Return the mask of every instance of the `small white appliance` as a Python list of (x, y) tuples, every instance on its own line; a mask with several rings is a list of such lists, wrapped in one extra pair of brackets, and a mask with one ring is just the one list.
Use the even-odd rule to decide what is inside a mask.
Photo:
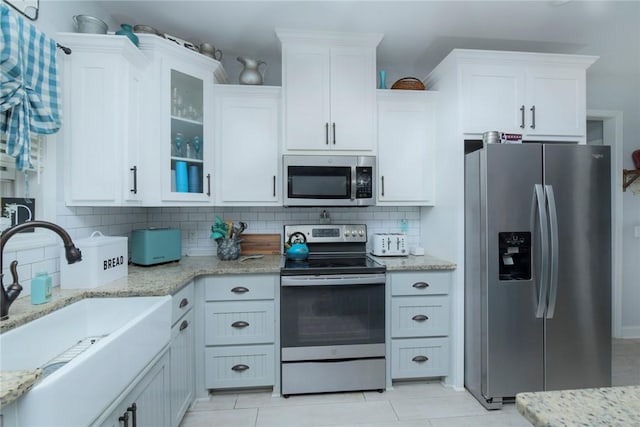
[(371, 237), (371, 253), (376, 256), (405, 256), (409, 255), (409, 249), (407, 245), (406, 236), (404, 233), (374, 233)]

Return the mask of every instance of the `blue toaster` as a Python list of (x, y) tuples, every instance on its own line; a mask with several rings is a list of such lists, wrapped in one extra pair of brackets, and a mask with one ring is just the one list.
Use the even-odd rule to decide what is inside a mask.
[(149, 228), (132, 230), (131, 243), (131, 263), (146, 266), (175, 261), (179, 261), (181, 258), (182, 247), (181, 230), (168, 228)]

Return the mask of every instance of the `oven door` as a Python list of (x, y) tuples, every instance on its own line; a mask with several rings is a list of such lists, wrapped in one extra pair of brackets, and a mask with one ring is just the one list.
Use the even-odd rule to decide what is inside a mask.
[(362, 275), (292, 276), (281, 277), (281, 331), (282, 361), (345, 359), (368, 357), (385, 357), (385, 274), (366, 274)]

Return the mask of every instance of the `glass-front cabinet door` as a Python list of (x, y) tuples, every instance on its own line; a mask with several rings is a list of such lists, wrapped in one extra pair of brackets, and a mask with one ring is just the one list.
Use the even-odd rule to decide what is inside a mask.
[(213, 205), (214, 141), (213, 86), (215, 82), (226, 82), (227, 77), (219, 62), (171, 41), (149, 34), (139, 34), (139, 47), (152, 62), (147, 70), (145, 107), (147, 111), (144, 136), (146, 172), (143, 174), (146, 186), (150, 190), (145, 193), (145, 204), (151, 206), (178, 206), (195, 205), (204, 206)]
[(212, 74), (170, 67), (168, 71), (169, 88), (168, 95), (163, 101), (169, 117), (168, 123), (169, 128), (161, 149), (166, 155), (161, 164), (162, 195), (163, 200), (178, 201), (212, 201), (211, 186), (212, 166), (209, 160), (212, 156), (213, 140), (205, 124), (210, 116), (205, 100), (209, 99), (213, 80)]

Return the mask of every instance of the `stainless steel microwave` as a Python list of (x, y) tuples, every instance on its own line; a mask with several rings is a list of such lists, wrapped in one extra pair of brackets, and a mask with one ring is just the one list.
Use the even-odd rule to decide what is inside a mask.
[(376, 161), (375, 156), (285, 155), (283, 159), (284, 175), (284, 206), (354, 206), (358, 207), (375, 205)]

